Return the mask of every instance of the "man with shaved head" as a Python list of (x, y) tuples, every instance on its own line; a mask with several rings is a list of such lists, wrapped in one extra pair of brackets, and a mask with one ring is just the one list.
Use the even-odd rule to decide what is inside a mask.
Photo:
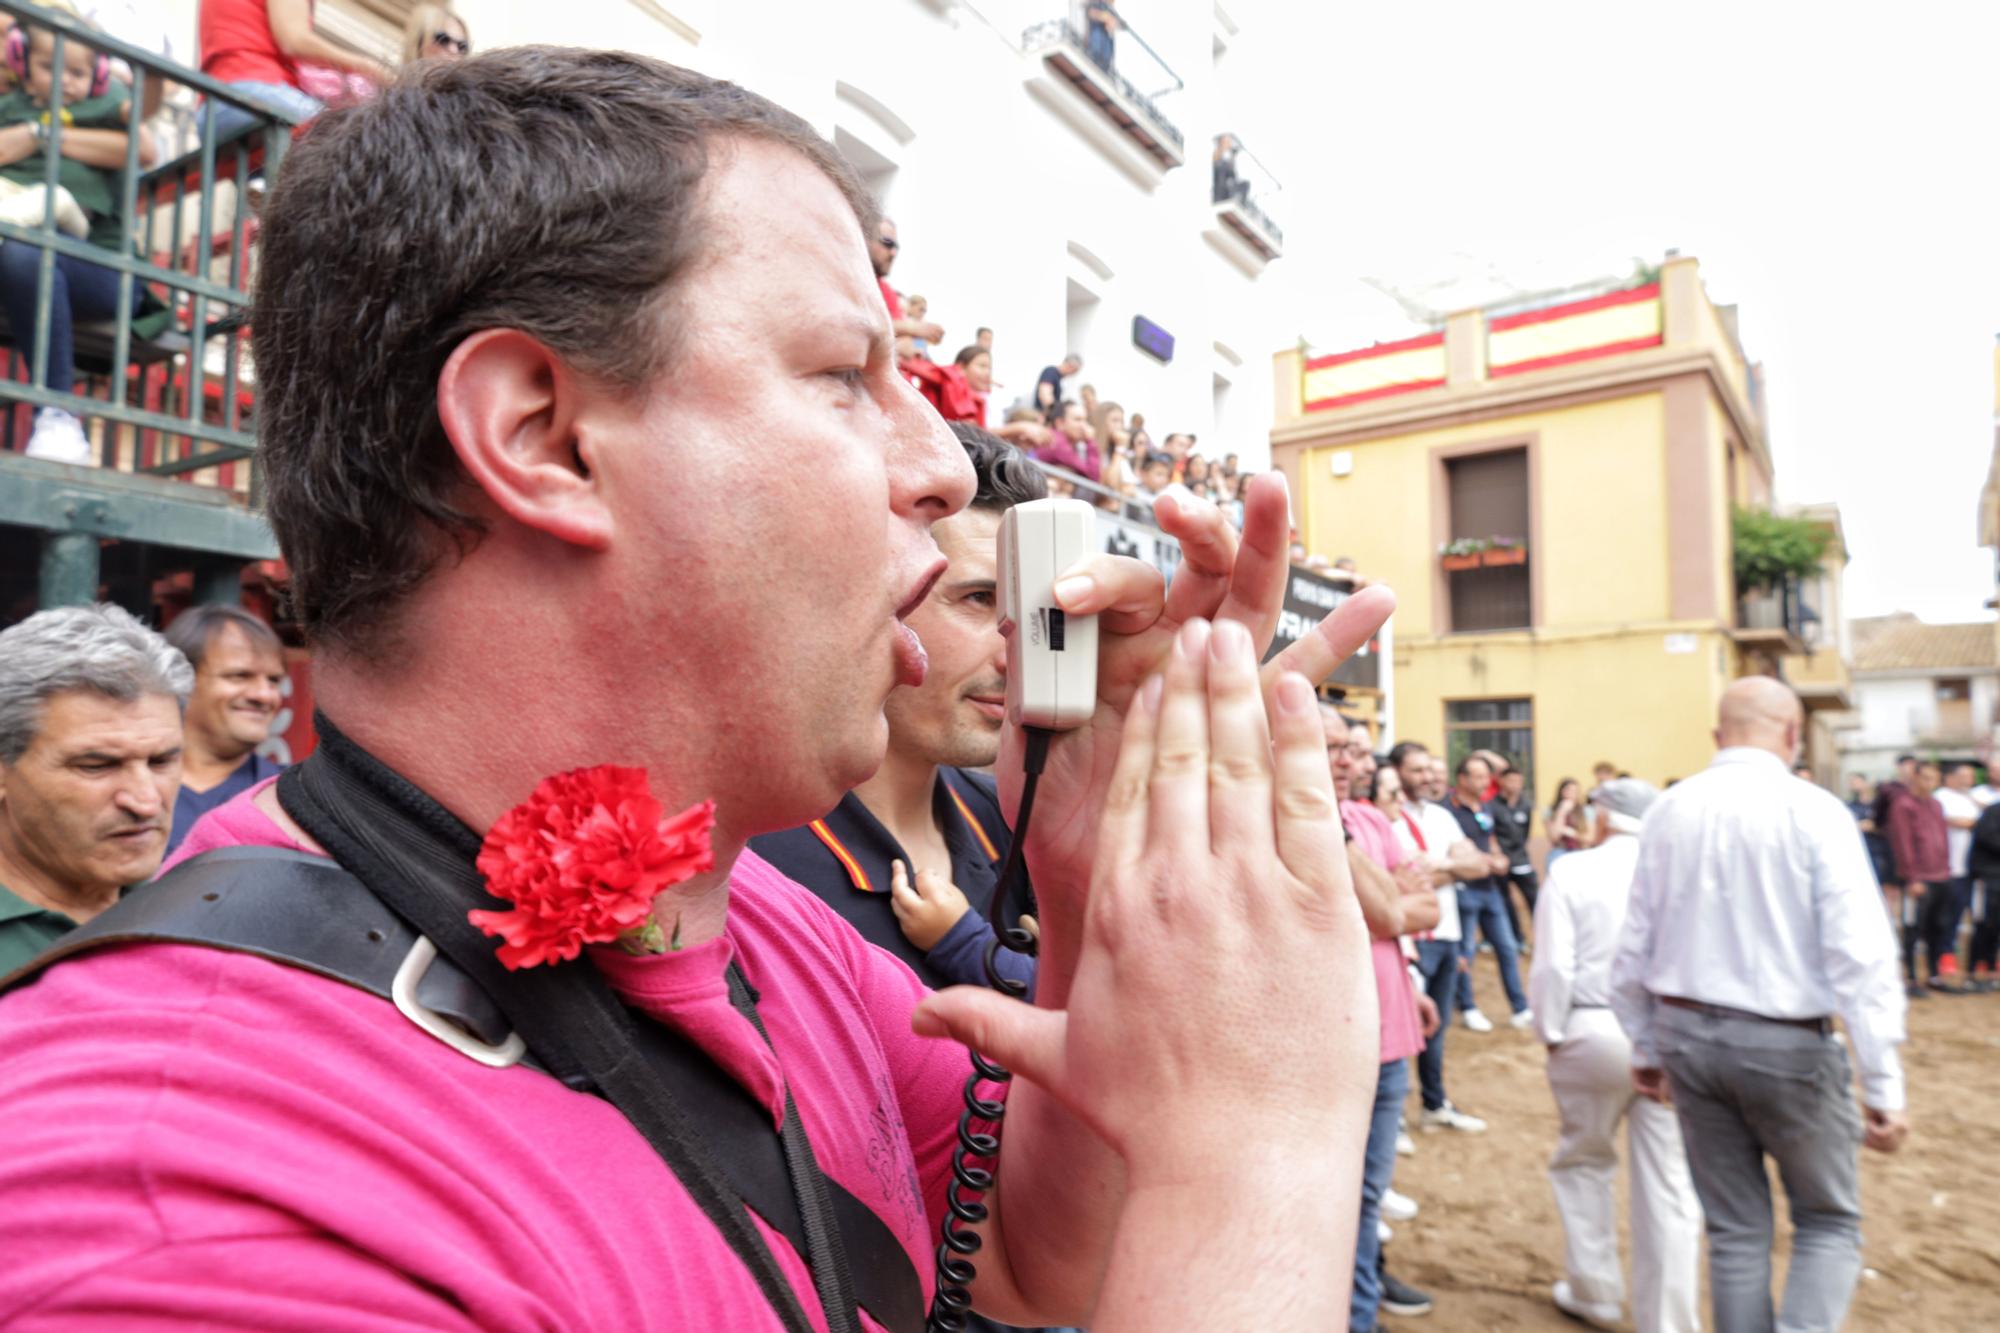
[[(1906, 1000), (1897, 973), (1896, 947), (1876, 880), (1846, 808), (1829, 792), (1791, 776), (1804, 719), (1796, 694), (1775, 679), (1753, 676), (1731, 684), (1721, 700), (1714, 761), (1658, 799), (1644, 825), (1625, 923), (1611, 973), (1611, 1006), (1633, 1045), (1633, 1082), (1641, 1094), (1676, 1107), (1708, 1230), (1714, 1325), (1722, 1330), (1833, 1329), (1841, 1326), (1861, 1265), (1856, 1142), (1893, 1152), (1908, 1132), (1898, 1045), (1904, 1040)], [(1787, 1287), (1775, 1320), (1770, 1289), (1773, 1218), (1765, 1156), (1776, 1161), (1795, 1228)], [(1855, 1110), (1847, 1051), (1834, 1032), (1833, 1015), (1840, 1016), (1861, 1068), (1861, 1116)]]

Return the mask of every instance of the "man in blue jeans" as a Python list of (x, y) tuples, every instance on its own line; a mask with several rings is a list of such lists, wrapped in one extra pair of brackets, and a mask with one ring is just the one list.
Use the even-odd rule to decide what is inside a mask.
[(1427, 1295), (1396, 1280), (1383, 1269), (1379, 1226), (1383, 1199), (1390, 1191), (1402, 1112), (1409, 1085), (1409, 1061), (1438, 1030), (1436, 1008), (1417, 997), (1397, 943), (1404, 934), (1430, 930), (1440, 922), (1439, 895), (1427, 870), (1400, 846), (1387, 816), (1373, 803), (1352, 798), (1356, 774), (1355, 751), (1348, 746), (1349, 724), (1338, 712), (1321, 705), (1328, 752), (1357, 900), (1369, 930), (1380, 1017), (1380, 1064), (1376, 1097), (1365, 1149), (1360, 1220), (1356, 1235), (1354, 1279), (1350, 1303), (1349, 1333), (1376, 1333), (1378, 1313), (1421, 1315), (1432, 1307)]
[(1518, 970), (1518, 946), (1506, 912), (1504, 877), (1510, 868), (1508, 855), (1499, 849), (1494, 838), (1494, 820), (1484, 807), (1492, 776), (1488, 761), (1471, 754), (1459, 762), (1454, 774), (1455, 787), (1446, 804), (1463, 833), (1490, 865), (1493, 872), (1485, 878), (1462, 881), (1458, 887), (1461, 928), (1460, 951), (1469, 968), (1460, 974), (1458, 1001), (1466, 1028), (1476, 1031), (1491, 1031), (1491, 1023), (1479, 1011), (1473, 995), (1469, 965), (1476, 951), (1474, 928), (1492, 945), (1513, 1013), (1512, 1026), (1526, 1029), (1534, 1021)]
[(1417, 934), (1417, 962), (1426, 995), (1439, 1012), (1438, 1027), (1417, 1058), (1423, 1108), (1418, 1127), (1425, 1132), (1448, 1130), (1464, 1133), (1484, 1133), (1488, 1123), (1455, 1107), (1446, 1095), (1443, 1073), (1445, 1035), (1456, 1000), (1456, 978), (1463, 964), (1458, 947), (1460, 928), (1458, 898), (1452, 884), (1479, 875), (1484, 868), (1478, 850), (1462, 834), (1443, 802), (1442, 768), (1420, 743), (1405, 741), (1392, 748), (1388, 757), (1402, 784), (1402, 798), (1394, 807), (1393, 828), (1400, 848), (1426, 868), (1436, 889), (1440, 918), (1435, 928)]

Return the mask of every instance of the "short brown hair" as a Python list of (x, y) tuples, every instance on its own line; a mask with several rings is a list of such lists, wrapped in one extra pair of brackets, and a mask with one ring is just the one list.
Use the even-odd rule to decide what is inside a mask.
[(523, 330), (583, 372), (627, 389), (644, 384), (671, 362), (678, 338), (672, 294), (706, 237), (697, 201), (714, 144), (736, 136), (792, 147), (841, 187), (864, 229), (874, 223), (875, 207), (856, 176), (802, 118), (743, 88), (636, 54), (521, 46), (409, 68), (369, 101), (321, 114), (289, 152), (262, 215), (261, 266), (253, 313), (261, 463), (268, 515), (291, 573), (290, 604), (309, 640), (374, 657), (385, 648), (389, 615), (454, 546), (461, 557), (479, 541), (481, 525), (457, 502), (462, 473), (438, 418), (434, 389), (447, 358), (468, 335), (491, 327)]

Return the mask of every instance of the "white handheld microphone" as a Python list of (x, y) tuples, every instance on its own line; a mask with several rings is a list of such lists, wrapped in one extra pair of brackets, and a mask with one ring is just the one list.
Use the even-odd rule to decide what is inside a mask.
[(1016, 505), (1004, 513), (998, 535), (998, 579), (1007, 656), (1006, 716), (1016, 726), (1058, 730), (1072, 729), (1091, 719), (1097, 702), (1098, 618), (1065, 613), (1056, 603), (1052, 589), (1056, 578), (1095, 549), (1096, 520), (1091, 505), (1079, 499), (1044, 499)]

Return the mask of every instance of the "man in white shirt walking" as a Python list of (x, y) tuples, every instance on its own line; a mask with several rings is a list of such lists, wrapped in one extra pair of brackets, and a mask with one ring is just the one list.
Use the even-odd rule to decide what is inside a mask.
[[(1908, 1133), (1898, 1044), (1905, 1039), (1905, 998), (1897, 973), (1897, 950), (1876, 880), (1846, 808), (1828, 792), (1791, 776), (1803, 721), (1798, 697), (1776, 680), (1753, 676), (1733, 683), (1722, 697), (1713, 763), (1656, 801), (1642, 835), (1627, 915), (1611, 974), (1612, 1007), (1633, 1045), (1633, 1082), (1639, 1093), (1676, 1107), (1707, 1224), (1714, 1323), (1727, 1333), (1798, 1333), (1840, 1327), (1862, 1264), (1856, 1141), (1892, 1152)], [(1777, 1161), (1795, 1231), (1786, 1290), (1774, 1324), (1770, 1287), (1773, 1222), (1765, 1156)], [(1832, 1014), (1840, 1014), (1861, 1066), (1866, 1127), (1855, 1111), (1847, 1052), (1833, 1032)]]
[(1446, 1096), (1443, 1074), (1444, 1047), (1456, 997), (1458, 971), (1465, 965), (1459, 954), (1461, 923), (1453, 884), (1490, 875), (1490, 865), (1461, 831), (1456, 820), (1440, 802), (1443, 792), (1434, 779), (1432, 758), (1423, 744), (1402, 741), (1387, 756), (1403, 784), (1403, 812), (1393, 831), (1405, 853), (1428, 868), (1439, 893), (1440, 920), (1433, 929), (1416, 936), (1417, 962), (1428, 995), (1439, 1011), (1439, 1026), (1417, 1058), (1422, 1104), (1419, 1128), (1426, 1132), (1452, 1130), (1464, 1133), (1484, 1133), (1488, 1127), (1485, 1120), (1458, 1110)]
[(1671, 1109), (1635, 1094), (1630, 1075), (1633, 1048), (1610, 1008), (1610, 967), (1624, 918), (1638, 854), (1641, 821), (1659, 794), (1649, 783), (1617, 778), (1597, 790), (1596, 803), (1607, 832), (1599, 847), (1562, 858), (1540, 891), (1535, 908), (1536, 941), (1529, 982), (1535, 1029), (1548, 1048), (1548, 1076), (1561, 1121), (1559, 1144), (1550, 1165), (1551, 1184), (1564, 1225), (1566, 1280), (1554, 1284), (1553, 1302), (1564, 1311), (1598, 1327), (1619, 1327), (1624, 1296), (1614, 1210), (1618, 1125), (1625, 1121), (1629, 1148), (1634, 1320), (1639, 1333), (1697, 1333), (1701, 1217), (1677, 1120)]

